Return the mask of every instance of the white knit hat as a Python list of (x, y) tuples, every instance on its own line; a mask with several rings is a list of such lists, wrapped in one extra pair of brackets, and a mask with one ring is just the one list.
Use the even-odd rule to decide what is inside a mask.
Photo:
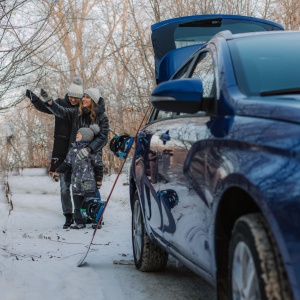
[(74, 77), (71, 84), (68, 89), (68, 96), (78, 98), (82, 98), (83, 96), (83, 81), (81, 77), (77, 76), (75, 77)]
[(95, 102), (93, 103), (98, 104), (99, 99), (102, 95), (101, 96), (101, 91), (97, 88), (90, 88), (86, 90), (85, 89), (84, 94), (86, 94), (91, 97), (91, 99)]

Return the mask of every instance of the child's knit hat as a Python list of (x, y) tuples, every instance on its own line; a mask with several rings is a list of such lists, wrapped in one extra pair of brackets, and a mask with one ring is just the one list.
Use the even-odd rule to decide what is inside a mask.
[(83, 127), (78, 130), (78, 132), (80, 132), (82, 136), (82, 142), (89, 142), (93, 140), (95, 135), (96, 135), (100, 132), (100, 128), (97, 124), (93, 124), (89, 126), (91, 127)]

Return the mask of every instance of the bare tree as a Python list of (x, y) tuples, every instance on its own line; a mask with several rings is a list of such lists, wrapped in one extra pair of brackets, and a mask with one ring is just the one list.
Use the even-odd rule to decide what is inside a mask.
[[(39, 92), (40, 87), (44, 87), (55, 97), (64, 95), (73, 76), (78, 75), (83, 78), (85, 88), (103, 86), (105, 90), (104, 96), (111, 129), (121, 135), (124, 131), (134, 136), (149, 106), (149, 97), (155, 84), (153, 51), (150, 38), (151, 24), (171, 18), (189, 15), (222, 13), (229, 14), (239, 14), (264, 18), (281, 23), (288, 29), (297, 29), (299, 25), (299, 0), (205, 0), (201, 1), (191, 0), (168, 0), (164, 1), (152, 0), (42, 0), (38, 1), (28, 0), (8, 0), (0, 3), (2, 9), (0, 23), (0, 111), (15, 105), (25, 98), (24, 93), (27, 87)], [(51, 117), (46, 118), (30, 108), (30, 103), (26, 101), (13, 108), (14, 115), (19, 117), (10, 119), (13, 124), (20, 129), (11, 142), (19, 152), (23, 166), (29, 166), (32, 161), (34, 166), (42, 164), (51, 148), (52, 139), (45, 140), (46, 136), (52, 136)], [(104, 161), (108, 161), (113, 170), (121, 162), (113, 157), (107, 145), (104, 152)], [(7, 161), (11, 162), (18, 159), (18, 153), (10, 146)]]
[[(47, 28), (56, 34), (43, 44), (43, 53), (35, 54), (34, 59), (37, 63), (44, 66), (44, 76), (41, 83), (55, 95), (60, 95), (64, 93), (71, 80), (76, 74), (83, 78), (85, 87), (97, 86), (101, 85), (103, 75), (102, 70), (102, 66), (111, 54), (111, 50), (108, 46), (112, 37), (112, 32), (107, 31), (109, 24), (103, 23), (103, 12), (100, 8), (105, 7), (111, 2), (107, 1), (85, 0), (70, 1), (64, 0), (52, 2), (42, 0), (36, 9), (38, 14), (48, 16)], [(114, 30), (111, 26), (109, 29)]]
[(44, 43), (55, 32), (45, 32), (45, 26), (47, 22), (47, 15), (42, 18), (30, 17), (33, 5), (30, 0), (12, 0), (10, 1), (0, 1), (0, 7), (2, 13), (0, 23), (1, 28), (0, 35), (1, 46), (0, 51), (0, 110), (4, 110), (21, 102), (24, 98), (23, 92), (21, 88), (29, 84), (33, 84), (39, 81), (42, 77), (41, 66), (32, 62), (32, 58), (33, 52), (38, 53), (41, 47)]
[(283, 26), (288, 30), (299, 30), (300, 26), (300, 1), (298, 0), (280, 0), (273, 4), (273, 12), (272, 19), (276, 18), (276, 21), (282, 23)]
[(1, 123), (4, 128), (5, 134), (1, 136), (6, 148), (1, 161), (2, 170), (9, 170), (27, 167), (42, 167), (47, 165), (49, 160), (49, 151), (52, 147), (52, 140), (48, 137), (53, 135), (53, 116), (36, 112), (36, 111), (32, 106), (28, 106), (29, 99), (18, 106), (14, 111), (9, 113), (3, 118)]

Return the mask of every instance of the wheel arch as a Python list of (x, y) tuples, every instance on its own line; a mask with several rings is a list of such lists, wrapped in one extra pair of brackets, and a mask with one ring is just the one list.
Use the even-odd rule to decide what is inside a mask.
[[(218, 209), (216, 216), (215, 231), (215, 259), (217, 272), (216, 275), (216, 282), (218, 293), (218, 299), (228, 299), (228, 287), (227, 283), (228, 273), (228, 264), (229, 244), (232, 230), (237, 219), (243, 215), (250, 213), (262, 212), (254, 200), (247, 192), (240, 188), (232, 187), (226, 191), (219, 202)], [(241, 199), (243, 199), (243, 205), (241, 205)]]

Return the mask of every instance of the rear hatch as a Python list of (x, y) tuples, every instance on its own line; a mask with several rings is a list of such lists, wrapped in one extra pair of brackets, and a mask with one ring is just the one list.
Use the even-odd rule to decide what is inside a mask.
[(234, 15), (197, 15), (195, 16), (189, 16), (171, 19), (154, 24), (151, 27), (152, 33), (151, 37), (155, 58), (155, 74), (157, 84), (170, 79), (170, 78), (178, 69), (200, 46), (204, 44), (220, 31), (229, 30), (234, 34), (239, 33), (264, 31), (279, 30), (285, 30), (282, 26), (273, 22), (257, 18)]

